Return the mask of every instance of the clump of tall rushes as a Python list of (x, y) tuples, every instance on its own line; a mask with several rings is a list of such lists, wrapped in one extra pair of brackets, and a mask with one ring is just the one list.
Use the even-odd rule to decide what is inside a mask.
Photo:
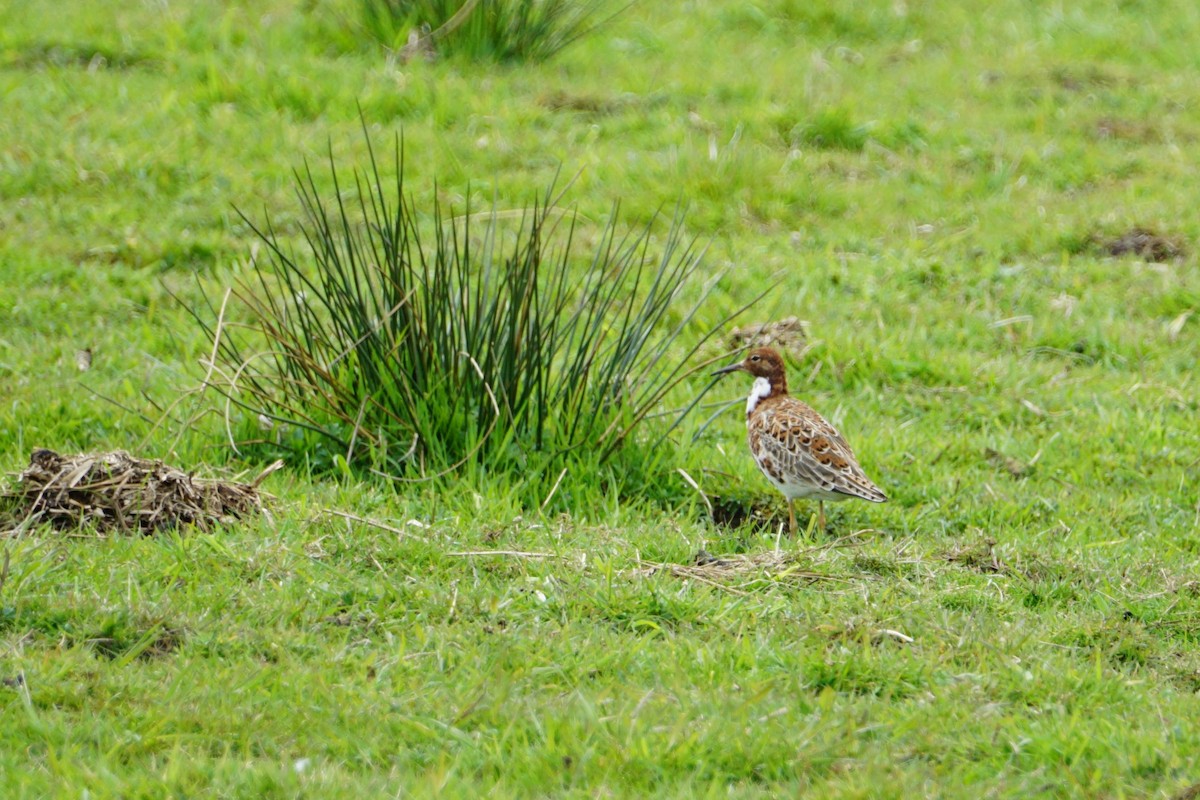
[(624, 447), (651, 447), (652, 436), (631, 435), (652, 416), (660, 438), (684, 411), (663, 412), (664, 398), (686, 377), (706, 364), (689, 364), (698, 351), (733, 315), (706, 329), (693, 319), (716, 281), (687, 293), (693, 300), (683, 305), (680, 294), (699, 277), (700, 251), (683, 235), (678, 214), (662, 241), (652, 241), (650, 227), (619, 235), (614, 213), (587, 254), (578, 254), (575, 215), (559, 212), (552, 187), (516, 221), (496, 213), (451, 215), (434, 200), (431, 214), (420, 214), (405, 187), (401, 147), (396, 143), (394, 178), (384, 179), (372, 148), (368, 169), (354, 171), (353, 188), (346, 190), (330, 154), (333, 200), (323, 200), (309, 167), (295, 175), (302, 210), (300, 248), (288, 248), (269, 221), (253, 228), (267, 247), (242, 278), (194, 314), (214, 342), (210, 382), (248, 420), (274, 426), (265, 439), (316, 464), (344, 461), (407, 480), (445, 475), (470, 465), (494, 474), (515, 470), (523, 479), (569, 463), (604, 464)]
[(601, 10), (608, 0), (360, 0), (361, 15), (366, 31), (377, 40), (390, 47), (399, 47), (413, 31), (426, 37), (429, 45), (440, 51), (453, 52), (477, 60), (512, 61), (539, 61), (548, 59), (577, 39), (591, 32), (601, 21)]

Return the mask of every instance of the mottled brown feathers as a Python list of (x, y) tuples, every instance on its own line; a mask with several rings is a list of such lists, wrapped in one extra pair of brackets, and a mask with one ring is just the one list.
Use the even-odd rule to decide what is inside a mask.
[[(784, 493), (795, 497), (828, 495), (820, 499), (839, 499), (836, 495), (847, 495), (875, 502), (884, 502), (887, 496), (865, 475), (848, 443), (835, 428), (810, 406), (791, 396), (773, 394), (760, 402), (747, 420), (748, 439), (751, 451), (765, 473)], [(768, 472), (763, 466), (763, 458), (768, 460), (779, 477)]]
[(763, 473), (789, 500), (808, 498), (823, 500), (840, 500), (852, 497), (882, 503), (888, 498), (864, 473), (848, 443), (834, 427), (810, 406), (788, 394), (785, 364), (779, 354), (771, 348), (757, 348), (748, 352), (742, 361), (719, 370), (717, 375), (735, 371), (745, 371), (757, 379), (747, 405), (747, 427), (750, 450)]

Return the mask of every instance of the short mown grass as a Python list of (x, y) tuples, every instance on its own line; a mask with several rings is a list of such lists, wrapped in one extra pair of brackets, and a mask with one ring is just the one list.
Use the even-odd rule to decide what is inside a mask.
[[(708, 243), (705, 273), (725, 272), (698, 316), (711, 325), (779, 276), (782, 285), (746, 317), (805, 319), (808, 350), (790, 365), (793, 389), (839, 425), (892, 503), (833, 507), (829, 539), (779, 542), (796, 560), (752, 561), (773, 550), (781, 506), (745, 454), (738, 400), (749, 387), (731, 378), (627, 482), (619, 472), (567, 480), (544, 513), (506, 474), (477, 465), (454, 481), (408, 485), (295, 465), (266, 483), (279, 500), (272, 516), (210, 534), (102, 538), (35, 528), (5, 540), (0, 596), (0, 785), (5, 796), (668, 796), (1172, 797), (1200, 781), (1200, 633), (1197, 381), (1199, 319), (1196, 42), (1200, 13), (1192, 3), (877, 3), (640, 3), (543, 64), (397, 63), (347, 33), (356, 3), (210, 2), (61, 6), (37, 0), (0, 10), (0, 459), (15, 472), (34, 450), (120, 449), (217, 471), (259, 470), (230, 453), (221, 409), (196, 393), (212, 344), (171, 295), (195, 305), (245, 275), (256, 235), (233, 209), (264, 210), (284, 238), (300, 234), (291, 170), (332, 150), (348, 169), (368, 163), (359, 118), (383, 141), (404, 130), (408, 184), (452, 207), (516, 209), (564, 173), (591, 245), (618, 200), (629, 231), (683, 199), (687, 234)], [(699, 549), (758, 565), (719, 574), (652, 566), (693, 563)], [(727, 518), (756, 503), (760, 514), (737, 527), (714, 524), (681, 467)], [(1141, 230), (1177, 248), (1109, 254)], [(662, 407), (707, 387), (699, 376)], [(736, 402), (705, 429), (718, 399)]]

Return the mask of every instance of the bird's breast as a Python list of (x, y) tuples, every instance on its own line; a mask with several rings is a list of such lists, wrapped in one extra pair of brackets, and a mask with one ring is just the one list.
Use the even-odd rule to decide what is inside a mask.
[(746, 409), (746, 414), (749, 419), (760, 402), (771, 394), (771, 385), (768, 379), (764, 377), (757, 377), (753, 384), (747, 400)]

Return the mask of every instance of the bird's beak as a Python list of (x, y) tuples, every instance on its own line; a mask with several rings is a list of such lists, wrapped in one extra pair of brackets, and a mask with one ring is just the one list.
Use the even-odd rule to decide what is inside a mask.
[(715, 377), (735, 371), (742, 370), (743, 366), (742, 362), (738, 362), (717, 370), (711, 374)]

